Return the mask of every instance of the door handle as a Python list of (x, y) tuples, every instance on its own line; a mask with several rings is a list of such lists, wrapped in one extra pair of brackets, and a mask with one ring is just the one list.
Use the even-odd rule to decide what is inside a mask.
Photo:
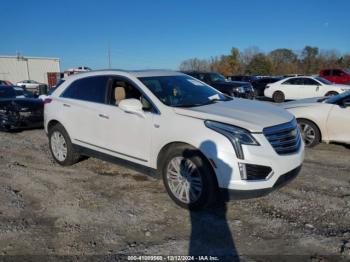
[(72, 107), (68, 104), (63, 104), (64, 107)]
[(103, 114), (101, 114), (97, 115), (101, 118), (108, 119), (110, 118), (108, 116)]

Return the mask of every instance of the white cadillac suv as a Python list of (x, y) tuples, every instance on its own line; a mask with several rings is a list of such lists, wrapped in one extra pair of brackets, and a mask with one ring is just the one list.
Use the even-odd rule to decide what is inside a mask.
[(303, 161), (304, 146), (294, 116), (281, 108), (259, 102), (228, 97), (203, 82), (184, 74), (171, 71), (127, 71), (106, 70), (88, 72), (68, 77), (45, 101), (45, 130), (49, 138), (49, 145), (53, 157), (60, 165), (71, 165), (77, 162), (81, 156), (92, 156), (119, 163), (127, 163), (157, 170), (161, 174), (167, 191), (172, 199), (180, 206), (192, 209), (204, 207), (214, 202), (222, 192), (228, 197), (244, 198), (264, 195), (288, 182), (298, 174)]

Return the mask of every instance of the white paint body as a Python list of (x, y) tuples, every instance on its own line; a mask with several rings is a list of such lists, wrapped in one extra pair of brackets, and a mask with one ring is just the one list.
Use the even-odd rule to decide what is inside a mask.
[[(314, 77), (302, 76), (297, 77), (292, 77), (286, 78), (276, 82), (267, 85), (264, 91), (264, 95), (269, 98), (272, 98), (275, 92), (279, 91), (283, 92), (286, 100), (293, 100), (307, 98), (324, 96), (330, 92), (335, 92), (339, 94), (344, 92), (350, 90), (350, 86), (346, 85), (328, 84), (323, 83)], [(304, 85), (288, 84), (289, 80), (296, 79), (300, 78), (311, 79), (314, 84), (310, 85)]]
[[(200, 150), (206, 157), (214, 162), (216, 166), (215, 171), (219, 187), (240, 190), (250, 190), (271, 188), (280, 176), (302, 165), (304, 148), (303, 144), (298, 152), (290, 155), (278, 155), (262, 132), (264, 127), (273, 126), (291, 121), (294, 117), (283, 109), (265, 103), (241, 99), (192, 108), (175, 108), (164, 105), (137, 77), (182, 75), (181, 73), (168, 71), (140, 71), (130, 72), (109, 70), (111, 71), (96, 71), (70, 76), (50, 97), (53, 101), (45, 106), (44, 125), (47, 133), (49, 122), (53, 120), (60, 122), (65, 128), (70, 136), (73, 143), (88, 148), (152, 168), (157, 168), (157, 160), (161, 149), (169, 143), (180, 142), (188, 144)], [(83, 77), (101, 75), (123, 76), (135, 83), (150, 99), (158, 109), (159, 114), (145, 111), (143, 116), (128, 113), (116, 106), (81, 101), (60, 97), (61, 93), (75, 80)], [(261, 146), (254, 146), (243, 145), (245, 160), (237, 159), (233, 146), (225, 136), (210, 129), (205, 126), (204, 120), (211, 120), (233, 125), (249, 130)], [(257, 181), (245, 181), (241, 179), (238, 162), (270, 166), (273, 170), (269, 179)], [(98, 117), (102, 115), (109, 118)]]
[(321, 137), (323, 142), (338, 142), (343, 143), (350, 144), (350, 107), (345, 107), (335, 104), (331, 104), (323, 102), (316, 102), (321, 98), (314, 98), (310, 99), (305, 99), (282, 104), (280, 105), (294, 115), (297, 119), (300, 118), (309, 120), (315, 123), (319, 129), (321, 133)]

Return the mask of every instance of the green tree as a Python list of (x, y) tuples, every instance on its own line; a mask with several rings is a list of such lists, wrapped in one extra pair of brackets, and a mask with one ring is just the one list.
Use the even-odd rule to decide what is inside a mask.
[(317, 58), (319, 51), (318, 47), (305, 46), (303, 50), (302, 50), (301, 58), (302, 57), (301, 63), (302, 61), (301, 67), (302, 67), (305, 74), (312, 74), (318, 72), (319, 70), (318, 58)]
[(273, 74), (278, 75), (296, 73), (297, 64), (297, 56), (292, 50), (284, 48), (280, 48), (274, 50), (270, 52), (268, 56), (270, 59), (272, 64), (273, 70)]
[(259, 54), (254, 55), (251, 60), (247, 67), (246, 71), (248, 74), (259, 75), (271, 75), (272, 73), (272, 64), (270, 60), (266, 55), (262, 53), (257, 53)]

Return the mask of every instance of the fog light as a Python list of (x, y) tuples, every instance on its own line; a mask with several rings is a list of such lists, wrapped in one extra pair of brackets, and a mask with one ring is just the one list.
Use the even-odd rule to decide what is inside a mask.
[(246, 165), (243, 163), (238, 163), (239, 167), (240, 175), (242, 180), (247, 180), (247, 174)]

